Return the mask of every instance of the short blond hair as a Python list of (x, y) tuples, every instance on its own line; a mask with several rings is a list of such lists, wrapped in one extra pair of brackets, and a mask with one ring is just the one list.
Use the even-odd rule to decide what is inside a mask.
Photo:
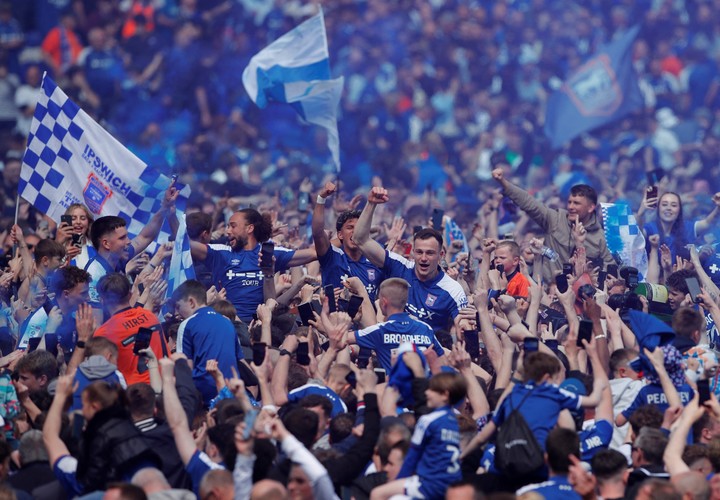
[(406, 304), (407, 304), (410, 284), (407, 281), (401, 278), (389, 278), (382, 282), (379, 289), (379, 295), (387, 299), (392, 307), (399, 309), (404, 309)]

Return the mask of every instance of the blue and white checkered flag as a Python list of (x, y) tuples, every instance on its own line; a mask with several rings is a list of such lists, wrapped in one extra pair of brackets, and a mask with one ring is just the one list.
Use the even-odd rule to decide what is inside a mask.
[[(153, 214), (160, 210), (164, 192), (171, 184), (171, 179), (145, 164), (98, 124), (63, 92), (49, 76), (45, 75), (42, 84), (42, 92), (36, 106), (20, 176), (19, 194), (36, 208), (58, 222), (70, 204), (82, 203), (96, 216), (117, 215), (125, 219), (131, 237), (136, 236), (149, 221)], [(178, 260), (175, 270), (178, 274), (170, 278), (178, 285), (187, 278), (194, 277), (192, 265), (185, 267), (184, 263), (190, 260), (189, 241), (182, 245), (183, 252), (187, 246), (187, 260), (184, 254), (173, 252), (173, 260)], [(180, 192), (176, 205), (179, 212), (184, 212), (191, 187), (178, 185)], [(160, 244), (169, 240), (171, 233), (169, 224), (166, 220), (156, 242)], [(187, 240), (187, 234), (182, 235), (179, 230), (176, 239)]]
[(601, 203), (601, 210), (607, 246), (609, 251), (620, 256), (624, 265), (631, 266), (637, 268), (641, 276), (646, 276), (648, 268), (648, 258), (645, 246), (645, 239), (637, 224), (635, 216), (628, 204), (624, 203)]

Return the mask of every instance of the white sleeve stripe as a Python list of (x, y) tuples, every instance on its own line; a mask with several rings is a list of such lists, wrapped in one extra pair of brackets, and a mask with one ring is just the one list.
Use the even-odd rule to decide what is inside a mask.
[(225, 470), (225, 468), (216, 463), (212, 461), (208, 455), (204, 452), (200, 452), (198, 455), (198, 459), (202, 462), (212, 470)]
[(185, 329), (190, 318), (188, 318), (181, 323), (178, 328), (176, 340), (176, 352), (183, 354), (188, 354), (183, 352), (183, 344)]
[(396, 261), (400, 263), (408, 269), (414, 269), (415, 265), (414, 261), (410, 261), (406, 259), (402, 256), (393, 252), (388, 251), (387, 254), (390, 259)]
[(467, 297), (461, 285), (446, 274), (438, 283), (437, 285), (442, 289), (449, 294), (459, 308), (467, 304)]
[(381, 326), (385, 324), (390, 323), (388, 322), (386, 323), (379, 323), (357, 331), (357, 337), (362, 337), (372, 333), (380, 329)]

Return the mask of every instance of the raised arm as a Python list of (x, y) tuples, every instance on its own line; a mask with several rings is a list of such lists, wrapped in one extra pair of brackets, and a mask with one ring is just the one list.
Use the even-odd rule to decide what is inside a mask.
[(175, 211), (175, 202), (178, 198), (179, 192), (174, 186), (170, 186), (166, 191), (162, 203), (161, 208), (150, 220), (136, 237), (131, 242), (136, 254), (142, 252), (152, 242), (156, 239), (166, 218), (170, 219), (171, 228), (174, 228), (173, 235), (177, 227), (177, 219)]
[(174, 437), (176, 447), (184, 465), (188, 464), (197, 449), (192, 433), (189, 428), (187, 417), (184, 411), (175, 386), (174, 368), (175, 362), (168, 358), (164, 358), (159, 361), (162, 370), (163, 388), (163, 401), (166, 417)]
[[(290, 355), (280, 355), (277, 360), (274, 369), (270, 385), (271, 394), (277, 406), (281, 406), (288, 402), (287, 380), (290, 366)], [(292, 354), (297, 350), (298, 344), (297, 336), (290, 334), (285, 339), (280, 348), (286, 350)]]
[(701, 236), (715, 226), (717, 218), (720, 213), (720, 191), (714, 194), (712, 199), (715, 205), (715, 206), (709, 215), (704, 219), (697, 222), (695, 226), (695, 230), (698, 236)]
[(682, 407), (682, 402), (677, 389), (673, 384), (664, 366), (664, 352), (661, 348), (657, 347), (653, 352), (645, 348), (644, 353), (650, 361), (658, 376), (664, 393), (667, 399), (667, 402), (670, 407)]
[(324, 187), (320, 190), (314, 209), (312, 219), (312, 236), (316, 252), (319, 257), (324, 256), (330, 248), (331, 243), (325, 231), (325, 203), (328, 197), (336, 192), (336, 185), (331, 182), (327, 182)]
[(208, 252), (208, 245), (203, 243), (191, 240), (190, 243), (191, 250), (191, 254), (193, 261), (199, 262), (203, 262), (207, 258)]
[(379, 187), (373, 187), (368, 195), (368, 201), (355, 227), (353, 234), (353, 239), (358, 245), (365, 256), (375, 265), (382, 268), (385, 261), (385, 249), (377, 242), (370, 237), (370, 232), (374, 213), (378, 204), (382, 204), (387, 202), (389, 198), (386, 189)]
[(304, 248), (306, 249), (297, 250), (293, 256), (290, 260), (288, 264), (289, 267), (301, 266), (317, 260), (317, 253), (315, 248)]
[(689, 245), (690, 255), (690, 259), (695, 269), (702, 287), (716, 300), (720, 297), (720, 290), (716, 284), (712, 280), (703, 267), (697, 249), (694, 245)]
[(580, 403), (583, 408), (595, 407), (599, 405), (602, 400), (603, 393), (609, 386), (609, 382), (607, 374), (598, 355), (596, 344), (594, 340), (589, 343), (583, 340), (586, 351), (593, 368), (594, 377), (593, 392), (588, 396), (580, 396)]
[(479, 320), (479, 331), (482, 339), (485, 345), (488, 356), (495, 370), (499, 371), (502, 363), (503, 347), (497, 335), (494, 330), (493, 326), (487, 306), (488, 294), (482, 283), (473, 296), (476, 308), (478, 312)]
[(70, 454), (68, 448), (60, 437), (60, 433), (62, 424), (62, 416), (66, 401), (72, 396), (74, 385), (75, 372), (71, 372), (66, 375), (59, 377), (54, 398), (47, 415), (43, 428), (43, 440), (48, 453), (51, 466), (54, 466), (57, 460), (66, 455)]
[(663, 458), (667, 472), (672, 476), (686, 472), (691, 470), (687, 464), (683, 461), (682, 457), (687, 441), (688, 435), (694, 423), (701, 418), (705, 411), (704, 407), (699, 406), (699, 394), (696, 392), (693, 398), (684, 409), (677, 423), (672, 430), (669, 441), (665, 449)]
[(539, 202), (524, 190), (516, 186), (506, 179), (501, 168), (496, 168), (492, 173), (494, 179), (501, 185), (504, 194), (528, 214), (528, 216), (546, 231), (550, 228), (550, 219), (552, 214), (556, 212)]

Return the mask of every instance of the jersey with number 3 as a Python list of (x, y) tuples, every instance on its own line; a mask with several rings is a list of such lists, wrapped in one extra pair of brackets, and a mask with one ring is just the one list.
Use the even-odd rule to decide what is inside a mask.
[(418, 421), (411, 442), (411, 448), (406, 459), (410, 468), (417, 461), (413, 471), (407, 470), (404, 463), (399, 477), (406, 477), (407, 472), (418, 476), (425, 490), (444, 492), (450, 484), (461, 479), (460, 460), (460, 433), (457, 418), (452, 408), (447, 406), (421, 417)]

